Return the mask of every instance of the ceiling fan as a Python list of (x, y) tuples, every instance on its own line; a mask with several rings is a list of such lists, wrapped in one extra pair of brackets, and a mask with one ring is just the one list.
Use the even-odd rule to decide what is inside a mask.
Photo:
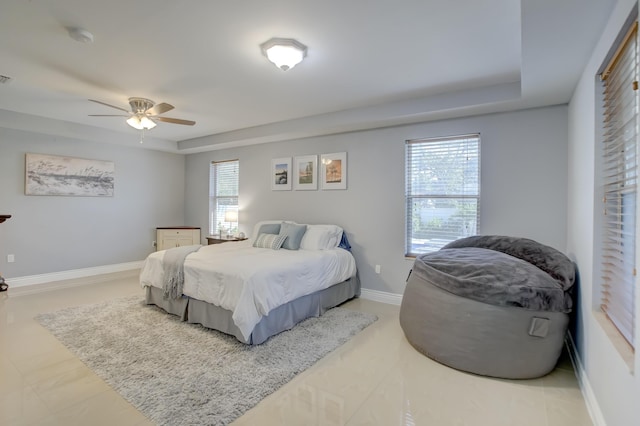
[(120, 117), (129, 117), (126, 121), (131, 127), (140, 130), (148, 130), (153, 128), (157, 125), (156, 121), (166, 122), (175, 124), (188, 125), (194, 125), (195, 121), (159, 116), (162, 114), (175, 108), (168, 103), (161, 103), (157, 104), (153, 101), (145, 98), (135, 97), (129, 98), (130, 111), (123, 108), (105, 103), (97, 100), (89, 99), (90, 101), (114, 108), (127, 113), (127, 115), (119, 114), (106, 115), (102, 114), (91, 114), (88, 116), (101, 117), (115, 116)]

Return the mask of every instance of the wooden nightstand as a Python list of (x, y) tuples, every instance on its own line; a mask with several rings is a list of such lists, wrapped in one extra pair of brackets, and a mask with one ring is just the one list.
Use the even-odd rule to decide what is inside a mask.
[(247, 240), (247, 238), (226, 237), (227, 236), (212, 235), (214, 236), (210, 236), (206, 237), (207, 241), (208, 241), (208, 245), (225, 243), (228, 242), (234, 242)]

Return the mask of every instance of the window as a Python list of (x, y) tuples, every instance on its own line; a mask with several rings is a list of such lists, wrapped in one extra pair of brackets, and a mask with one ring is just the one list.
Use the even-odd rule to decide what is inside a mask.
[(637, 194), (638, 109), (637, 90), (638, 81), (637, 24), (636, 21), (625, 34), (601, 75), (603, 93), (602, 120), (601, 185), (603, 192), (602, 243), (600, 247), (602, 287), (601, 306), (602, 310), (630, 344), (634, 346), (635, 323), (636, 239), (636, 216)]
[(209, 227), (209, 231), (210, 235), (219, 234), (222, 229), (231, 233), (236, 233), (238, 222), (225, 222), (225, 215), (229, 212), (236, 213), (237, 219), (238, 203), (239, 171), (239, 160), (230, 160), (232, 161), (212, 162), (210, 169), (210, 195), (209, 216), (210, 220)]
[(451, 241), (478, 233), (480, 194), (480, 139), (479, 134), (406, 141), (406, 257), (437, 250)]

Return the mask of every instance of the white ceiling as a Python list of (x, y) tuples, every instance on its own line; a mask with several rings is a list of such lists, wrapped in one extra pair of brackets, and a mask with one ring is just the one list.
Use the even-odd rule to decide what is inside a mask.
[[(13, 79), (0, 87), (0, 126), (37, 128), (47, 132), (129, 144), (140, 136), (119, 117), (91, 117), (87, 114), (118, 114), (117, 110), (87, 101), (91, 98), (126, 108), (131, 95), (174, 104), (175, 109), (163, 115), (197, 121), (195, 127), (161, 123), (146, 134), (146, 147), (187, 152), (362, 129), (519, 108), (566, 103), (616, 0), (236, 0), (161, 1), (157, 0), (2, 0), (0, 7), (0, 73)], [(283, 72), (267, 61), (258, 46), (271, 37), (292, 37), (308, 46), (307, 58), (292, 70)], [(94, 34), (94, 42), (83, 44), (69, 38), (68, 27), (82, 27)]]

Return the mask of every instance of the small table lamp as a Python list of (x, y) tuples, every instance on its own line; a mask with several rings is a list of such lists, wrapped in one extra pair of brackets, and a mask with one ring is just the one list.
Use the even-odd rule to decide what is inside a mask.
[(225, 222), (229, 222), (229, 229), (227, 234), (227, 238), (231, 236), (231, 230), (232, 228), (231, 223), (235, 223), (238, 222), (238, 212), (235, 210), (227, 210), (225, 214)]

